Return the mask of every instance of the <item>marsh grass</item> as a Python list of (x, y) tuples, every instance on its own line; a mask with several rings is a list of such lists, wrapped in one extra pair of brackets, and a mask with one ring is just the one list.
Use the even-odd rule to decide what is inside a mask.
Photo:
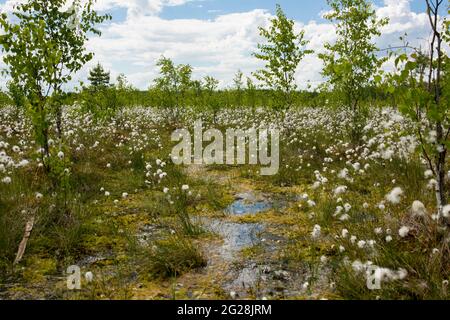
[(12, 263), (14, 260), (18, 245), (23, 235), (24, 229), (24, 223), (25, 217), (21, 216), (20, 212), (15, 212), (11, 215), (11, 211), (0, 208), (0, 280), (12, 271)]
[[(321, 256), (326, 256), (331, 270), (328, 281), (336, 283), (336, 298), (344, 299), (448, 299), (449, 264), (448, 231), (443, 230), (430, 218), (434, 208), (434, 192), (426, 188), (425, 168), (416, 155), (407, 160), (394, 157), (390, 160), (360, 159), (357, 154), (346, 154), (347, 149), (355, 147), (342, 131), (331, 132), (329, 127), (309, 128), (306, 133), (293, 121), (282, 144), (280, 170), (276, 176), (260, 177), (258, 166), (212, 166), (191, 177), (183, 167), (171, 164), (168, 155), (171, 151), (170, 132), (177, 126), (165, 127), (158, 123), (147, 126), (141, 122), (132, 129), (123, 127), (122, 122), (110, 123), (114, 130), (108, 131), (108, 122), (78, 135), (79, 142), (87, 147), (67, 153), (71, 161), (70, 188), (61, 193), (38, 168), (18, 170), (10, 175), (13, 182), (0, 188), (0, 279), (9, 275), (18, 244), (22, 238), (28, 213), (37, 208), (37, 220), (23, 261), (15, 270), (21, 281), (42, 274), (56, 274), (84, 256), (108, 252), (112, 258), (95, 266), (95, 280), (79, 295), (70, 298), (97, 299), (127, 299), (133, 296), (131, 289), (136, 282), (148, 277), (158, 283), (206, 266), (206, 260), (200, 249), (208, 234), (197, 223), (196, 215), (222, 217), (223, 211), (234, 199), (234, 191), (249, 185), (259, 191), (284, 195), (288, 193), (306, 194), (317, 204), (311, 208), (304, 200), (292, 200), (292, 208), (271, 214), (246, 218), (246, 223), (259, 222), (274, 223), (287, 240), (279, 248), (279, 261), (297, 270), (306, 270), (316, 278), (320, 277)], [(355, 259), (395, 270), (405, 268), (409, 273), (405, 280), (385, 283), (380, 291), (368, 291), (365, 277), (352, 269), (351, 264)], [(153, 224), (162, 226), (147, 245), (141, 245), (136, 236), (141, 226)], [(411, 205), (414, 200), (421, 200), (427, 209), (427, 219), (411, 219)], [(159, 137), (143, 146), (139, 140), (132, 152), (131, 130)], [(398, 204), (387, 203), (385, 195), (399, 185), (405, 193)], [(352, 205), (348, 220), (342, 221), (334, 216), (337, 206), (347, 202)], [(353, 235), (359, 240), (376, 240), (374, 250), (359, 247), (348, 238)], [(168, 174), (163, 180), (153, 176), (158, 158), (168, 163), (162, 170)], [(263, 255), (260, 246), (243, 251), (242, 259)], [(355, 171), (347, 161), (371, 165), (362, 175)], [(330, 180), (314, 189), (316, 170)], [(317, 223), (322, 227), (321, 237), (313, 241), (310, 232)], [(347, 193), (335, 197), (333, 190), (340, 185), (347, 185)], [(351, 181), (336, 176), (344, 167), (350, 170)], [(412, 230), (406, 238), (399, 237), (398, 230), (405, 225)], [(152, 164), (150, 183), (145, 184), (147, 162)], [(261, 290), (258, 284), (249, 294), (257, 297)], [(349, 230), (349, 236), (343, 240), (341, 233), (344, 228)], [(387, 229), (391, 230), (392, 241), (386, 243)], [(45, 196), (39, 201), (34, 197), (37, 190)], [(329, 164), (323, 160), (330, 155), (335, 160)], [(375, 234), (374, 228), (383, 228), (383, 234)], [(255, 120), (241, 118), (242, 125)], [(385, 211), (378, 208), (380, 202), (385, 202)], [(110, 193), (109, 197), (100, 191), (102, 187)], [(182, 185), (190, 185), (188, 190), (181, 190)], [(92, 148), (97, 139), (101, 146)], [(346, 248), (344, 252), (338, 251), (341, 245)], [(130, 196), (121, 198), (125, 191)], [(10, 143), (19, 143), (15, 137)]]
[(206, 260), (193, 242), (187, 238), (176, 235), (172, 235), (166, 239), (155, 242), (151, 250), (148, 254), (147, 266), (149, 275), (152, 278), (167, 278), (179, 276), (193, 269), (201, 268), (206, 266)]

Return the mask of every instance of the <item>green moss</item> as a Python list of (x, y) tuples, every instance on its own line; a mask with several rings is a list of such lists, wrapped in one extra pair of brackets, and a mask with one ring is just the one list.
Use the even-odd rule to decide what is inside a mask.
[(25, 267), (22, 273), (24, 280), (29, 283), (38, 283), (46, 281), (46, 276), (52, 275), (56, 274), (57, 270), (57, 261), (53, 258), (44, 258), (36, 256), (30, 256), (26, 261)]
[(262, 245), (256, 245), (246, 248), (244, 248), (241, 252), (242, 258), (245, 259), (249, 259), (254, 258), (263, 254), (265, 249), (264, 248)]

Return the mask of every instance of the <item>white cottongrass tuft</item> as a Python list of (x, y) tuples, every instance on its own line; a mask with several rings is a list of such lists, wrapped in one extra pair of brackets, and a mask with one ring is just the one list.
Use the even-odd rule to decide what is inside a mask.
[(426, 179), (428, 179), (432, 177), (433, 177), (433, 172), (432, 170), (428, 170), (426, 171), (425, 171), (424, 175)]
[(317, 181), (315, 182), (314, 183), (311, 188), (314, 190), (319, 188), (321, 184), (321, 182)]
[(436, 180), (434, 179), (430, 179), (427, 185), (427, 188), (430, 189), (434, 189), (437, 185), (438, 184)]
[(340, 214), (345, 209), (341, 206), (337, 206), (336, 209), (334, 216), (336, 216)]
[(420, 217), (426, 216), (427, 212), (425, 207), (423, 203), (419, 201), (415, 200), (417, 201), (414, 201), (411, 208), (411, 212), (413, 216), (422, 216)]
[(184, 191), (185, 191), (189, 190), (189, 186), (188, 185), (184, 185), (180, 188)]
[(352, 269), (356, 272), (360, 272), (364, 270), (365, 269), (365, 265), (359, 260), (355, 260), (352, 264)]
[(348, 188), (347, 186), (341, 186), (337, 187), (334, 191), (335, 196), (336, 195), (340, 195), (346, 192)]
[(6, 184), (10, 184), (12, 181), (13, 180), (9, 177), (6, 177), (1, 180), (2, 182), (2, 183)]
[(342, 169), (339, 173), (338, 176), (338, 177), (342, 179), (346, 179), (348, 176), (348, 172), (349, 172), (347, 168)]
[(402, 196), (404, 192), (403, 191), (400, 187), (396, 187), (388, 194), (385, 197), (387, 201), (393, 204), (399, 204), (401, 201), (401, 196)]
[(89, 283), (91, 283), (93, 281), (93, 277), (94, 277), (93, 273), (89, 271), (90, 272), (86, 272), (85, 277), (86, 281)]
[(345, 212), (349, 212), (351, 210), (352, 206), (348, 203), (347, 202), (344, 206)]
[(357, 244), (358, 247), (362, 249), (363, 248), (366, 246), (366, 241), (362, 240), (360, 240)]
[(345, 238), (349, 235), (349, 231), (347, 229), (343, 229), (341, 233), (342, 237)]
[(447, 205), (443, 207), (442, 211), (443, 217), (448, 218), (450, 217), (450, 205)]
[(320, 225), (315, 225), (311, 234), (312, 238), (315, 239), (319, 238), (321, 234), (321, 229)]
[(410, 229), (406, 226), (404, 226), (400, 228), (398, 233), (400, 237), (404, 238), (409, 235)]
[(22, 160), (15, 166), (19, 168), (22, 167), (26, 167), (29, 163), (29, 161), (25, 159)]

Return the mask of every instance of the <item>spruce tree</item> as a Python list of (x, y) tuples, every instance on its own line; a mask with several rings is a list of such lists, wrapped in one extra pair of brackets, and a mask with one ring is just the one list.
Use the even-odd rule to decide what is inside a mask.
[(90, 70), (88, 79), (91, 83), (91, 87), (96, 88), (104, 88), (109, 86), (110, 82), (110, 72), (106, 72), (103, 67), (99, 62), (94, 68)]

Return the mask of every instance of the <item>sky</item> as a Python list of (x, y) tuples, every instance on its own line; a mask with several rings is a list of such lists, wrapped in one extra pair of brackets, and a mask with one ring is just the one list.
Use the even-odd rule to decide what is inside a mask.
[[(332, 24), (322, 18), (322, 14), (329, 9), (325, 0), (98, 0), (96, 4), (97, 11), (111, 13), (114, 19), (101, 25), (102, 37), (91, 36), (86, 48), (96, 55), (74, 78), (75, 82), (86, 81), (89, 68), (99, 62), (110, 71), (113, 79), (123, 72), (134, 86), (143, 89), (150, 87), (158, 73), (156, 62), (162, 55), (172, 59), (178, 64), (190, 64), (194, 69), (193, 78), (200, 79), (207, 75), (213, 76), (220, 80), (220, 86), (224, 88), (232, 85), (232, 80), (237, 70), (241, 69), (247, 77), (264, 65), (251, 54), (256, 51), (257, 44), (263, 40), (258, 34), (258, 26), (266, 27), (274, 14), (276, 3), (280, 4), (288, 17), (295, 20), (295, 29), (305, 31), (305, 37), (310, 41), (306, 48), (314, 50), (315, 54), (309, 55), (300, 63), (295, 79), (300, 88), (305, 88), (310, 84), (314, 87), (323, 81), (321, 74), (322, 64), (316, 53), (323, 52), (323, 43), (335, 41), (335, 30)], [(383, 36), (376, 40), (379, 47), (384, 48), (401, 44), (399, 37), (406, 33), (411, 44), (419, 45), (429, 38), (429, 23), (425, 11), (425, 0), (373, 0), (378, 17), (388, 17), (391, 23), (383, 29)], [(22, 0), (0, 0), (0, 11), (11, 12), (14, 3)], [(388, 62), (384, 68), (389, 69), (392, 63)], [(1, 78), (0, 86), (7, 80)]]

